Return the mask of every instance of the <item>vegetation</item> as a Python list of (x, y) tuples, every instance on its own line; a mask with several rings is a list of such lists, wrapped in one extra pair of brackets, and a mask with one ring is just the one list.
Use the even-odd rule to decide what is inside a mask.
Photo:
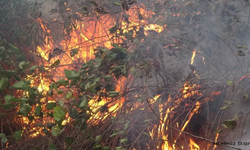
[[(42, 10), (43, 4), (38, 2), (30, 2), (26, 0), (2, 0), (0, 8), (0, 90), (1, 148), (12, 149), (82, 149), (146, 149), (155, 148), (162, 149), (166, 141), (180, 148), (176, 141), (182, 144), (181, 134), (205, 142), (215, 143), (212, 139), (219, 133), (236, 128), (238, 119), (247, 114), (238, 113), (234, 118), (221, 121), (218, 116), (223, 116), (223, 112), (233, 105), (232, 99), (216, 101), (209, 101), (217, 97), (213, 92), (219, 92), (222, 85), (229, 85), (229, 94), (237, 91), (236, 83), (232, 81), (232, 76), (240, 77), (249, 74), (249, 67), (244, 59), (247, 55), (247, 47), (244, 42), (248, 39), (247, 35), (249, 22), (242, 15), (248, 5), (242, 2), (240, 7), (236, 7), (236, 1), (228, 2), (195, 2), (187, 0), (183, 3), (176, 1), (156, 2), (143, 4), (138, 1), (131, 0), (111, 1), (93, 1), (73, 2), (65, 0), (51, 0), (57, 4), (49, 13), (60, 16), (49, 24), (44, 17)], [(53, 39), (58, 31), (66, 43), (73, 38), (73, 32), (79, 29), (79, 22), (92, 24), (96, 27), (106, 21), (106, 16), (111, 17), (113, 24), (101, 28), (106, 31), (100, 36), (107, 38), (112, 46), (106, 46), (104, 41), (97, 43), (95, 33), (100, 31), (94, 28), (93, 36), (86, 42), (79, 43), (75, 46), (69, 46), (64, 49), (56, 48), (38, 55), (37, 47), (45, 47), (50, 43), (58, 45)], [(90, 41), (93, 46), (94, 58), (77, 63), (78, 67), (72, 65), (82, 57), (81, 46)], [(194, 65), (191, 59), (195, 53), (200, 56), (200, 66)], [(62, 55), (72, 62), (69, 66), (60, 59)], [(53, 73), (60, 74), (59, 70), (63, 70), (63, 77), (56, 77)], [(248, 99), (248, 92), (243, 93), (243, 99)], [(55, 25), (59, 31), (49, 30)], [(215, 25), (219, 26), (214, 30), (209, 30)], [(200, 114), (194, 113), (201, 109)], [(123, 88), (117, 88), (120, 83)], [(210, 47), (217, 44), (217, 48)], [(226, 59), (217, 59), (223, 56)], [(157, 27), (151, 29), (150, 25)], [(190, 122), (186, 127), (185, 122)], [(243, 34), (242, 28), (246, 29)], [(199, 119), (199, 123), (194, 122)], [(132, 13), (128, 12), (133, 9)]]

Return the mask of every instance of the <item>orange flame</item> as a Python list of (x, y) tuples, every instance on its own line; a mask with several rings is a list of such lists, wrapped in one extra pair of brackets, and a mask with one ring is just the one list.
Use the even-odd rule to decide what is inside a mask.
[[(216, 133), (215, 142), (216, 144), (219, 136), (219, 133)], [(214, 146), (213, 150), (215, 150), (217, 146), (215, 143)]]
[(190, 137), (190, 145), (189, 143), (190, 150), (200, 150), (200, 148)]

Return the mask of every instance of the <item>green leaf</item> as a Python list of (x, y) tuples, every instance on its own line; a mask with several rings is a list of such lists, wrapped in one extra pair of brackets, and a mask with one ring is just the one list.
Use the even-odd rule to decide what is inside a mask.
[(55, 83), (51, 83), (50, 86), (50, 90), (54, 89), (57, 90), (57, 85)]
[(236, 48), (240, 49), (244, 48), (247, 49), (247, 46), (246, 45), (242, 45), (240, 46), (236, 46)]
[(60, 88), (57, 92), (58, 94), (62, 94), (63, 92)]
[(109, 97), (114, 97), (118, 96), (119, 92), (115, 91), (108, 91)]
[(101, 138), (101, 135), (97, 135), (99, 136), (96, 136), (95, 140), (96, 142), (100, 142)]
[(7, 136), (3, 133), (0, 133), (0, 137), (3, 138)]
[(23, 100), (15, 98), (13, 98), (12, 97), (11, 102), (19, 102), (23, 101)]
[(122, 6), (120, 3), (116, 2), (114, 2), (114, 5), (118, 6)]
[(71, 79), (72, 79), (76, 78), (80, 76), (80, 73), (74, 70), (68, 70), (66, 69), (64, 70), (66, 78)]
[(95, 145), (93, 149), (98, 149), (102, 147), (102, 145), (98, 144), (99, 145)]
[(115, 26), (109, 29), (110, 34), (116, 33), (117, 29), (117, 27)]
[(91, 83), (89, 82), (88, 81), (85, 85), (85, 90), (87, 91), (89, 88)]
[(90, 1), (91, 4), (97, 7), (98, 6), (96, 2), (94, 1)]
[(127, 138), (123, 138), (125, 139), (120, 139), (120, 143), (127, 143)]
[(109, 94), (119, 94), (121, 92), (113, 91), (108, 91)]
[(27, 104), (23, 104), (20, 109), (19, 112), (22, 114), (20, 115), (27, 116), (31, 109), (31, 106)]
[(3, 106), (4, 109), (8, 109), (12, 108), (12, 104), (10, 103), (7, 103), (3, 104)]
[(51, 67), (55, 67), (60, 64), (60, 60), (56, 60), (51, 66)]
[(56, 103), (52, 102), (53, 103), (48, 103), (47, 106), (47, 110), (51, 110), (55, 108), (54, 107), (56, 106)]
[(34, 125), (41, 127), (45, 127), (46, 126), (40, 123)]
[(143, 134), (149, 137), (151, 136), (148, 134), (149, 133), (144, 132), (143, 133)]
[(6, 138), (2, 138), (1, 141), (3, 143), (7, 143), (8, 139), (5, 137)]
[(125, 135), (127, 133), (124, 131), (120, 131), (117, 133), (115, 133), (110, 136), (111, 137), (118, 135)]
[(125, 150), (123, 147), (119, 146), (120, 147), (115, 147), (115, 150)]
[(234, 85), (234, 82), (232, 81), (227, 81), (227, 85), (232, 86)]
[(47, 123), (46, 127), (49, 129), (50, 129), (57, 124), (54, 123)]
[(27, 83), (23, 81), (18, 81), (20, 82), (16, 82), (13, 86), (13, 88), (18, 89), (23, 89), (23, 90), (28, 88), (28, 84)]
[(249, 98), (248, 94), (244, 94), (243, 97), (244, 99), (248, 99)]
[(56, 106), (54, 109), (54, 115), (53, 113), (54, 118), (56, 121), (60, 121), (61, 120), (65, 117), (66, 113), (62, 107), (60, 106)]
[(237, 120), (243, 116), (244, 115), (243, 112), (240, 112), (236, 114), (233, 118), (233, 120)]
[(14, 136), (15, 140), (18, 141), (21, 139), (22, 135), (22, 131), (18, 130), (20, 131), (16, 131), (13, 136)]
[(11, 101), (12, 98), (14, 98), (10, 95), (6, 95), (4, 98), (6, 103), (12, 102)]
[(72, 49), (70, 53), (71, 58), (72, 57), (76, 54), (78, 53), (78, 49)]
[(231, 104), (234, 104), (234, 102), (230, 101), (224, 101), (225, 104), (226, 105), (219, 109), (225, 110), (223, 109), (227, 109)]
[(130, 121), (126, 121), (126, 123), (124, 125), (124, 130), (127, 130), (129, 126)]
[(106, 146), (101, 149), (103, 150), (109, 150), (109, 146)]
[(223, 126), (226, 128), (234, 129), (235, 128), (237, 124), (236, 120), (230, 119), (232, 120), (227, 120), (223, 121)]
[(156, 20), (155, 23), (156, 24), (160, 25), (161, 26), (165, 25), (166, 23), (166, 19), (160, 18)]
[(18, 76), (14, 74), (15, 75), (13, 75), (16, 80), (21, 81), (21, 78)]
[(61, 100), (59, 101), (59, 105), (63, 107), (64, 106), (64, 102), (65, 101)]
[(50, 133), (50, 131), (46, 129), (42, 129), (43, 133), (46, 133), (44, 134), (49, 135)]
[(39, 67), (40, 66), (33, 66), (29, 69), (29, 73), (30, 75), (34, 73), (35, 69)]
[(0, 90), (3, 90), (8, 84), (8, 78), (1, 78), (0, 83)]
[(243, 51), (239, 50), (237, 53), (234, 54), (240, 56), (245, 56), (245, 53)]
[(219, 133), (223, 131), (222, 129), (218, 130), (213, 132), (214, 133)]
[(51, 130), (52, 131), (52, 135), (55, 136), (56, 136), (60, 135), (61, 131), (61, 129), (57, 126), (53, 126)]
[(41, 114), (41, 105), (40, 105), (36, 107), (35, 110), (35, 116), (40, 116)]
[(74, 141), (75, 140), (71, 137), (67, 137), (66, 136), (65, 141), (69, 147)]
[(14, 51), (16, 52), (14, 53), (20, 53), (19, 49), (15, 46), (9, 43), (10, 48)]
[(9, 140), (5, 137), (7, 136), (3, 133), (0, 133), (1, 141), (3, 143), (5, 143)]
[(88, 99), (84, 96), (79, 106), (79, 107), (83, 108), (81, 107), (84, 107), (86, 108), (88, 105)]
[(50, 144), (49, 149), (50, 150), (57, 150), (57, 148), (54, 144)]
[(107, 82), (111, 80), (112, 76), (110, 75), (106, 76), (103, 76), (104, 81)]
[(131, 39), (133, 36), (134, 31), (132, 30), (131, 30), (126, 33), (125, 34), (126, 38)]
[(59, 79), (56, 83), (58, 83), (59, 86), (65, 86), (69, 84), (69, 82), (63, 79)]
[(143, 122), (146, 123), (147, 123), (151, 121), (151, 119), (148, 119)]
[(88, 9), (86, 6), (82, 6), (82, 10), (85, 11), (89, 10)]
[(24, 70), (28, 68), (30, 66), (30, 62), (26, 62), (24, 61), (19, 63), (19, 68)]
[(74, 108), (72, 108), (69, 113), (69, 115), (72, 119), (76, 119), (78, 117), (78, 113), (76, 109)]
[(67, 100), (68, 99), (71, 98), (73, 94), (72, 93), (70, 90), (66, 95)]
[(67, 149), (65, 150), (72, 150), (71, 146), (67, 147)]

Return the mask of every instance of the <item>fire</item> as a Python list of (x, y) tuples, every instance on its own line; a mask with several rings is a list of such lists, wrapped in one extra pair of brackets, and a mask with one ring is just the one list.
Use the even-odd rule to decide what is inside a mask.
[[(112, 48), (112, 43), (119, 43), (122, 41), (119, 39), (110, 38), (110, 36), (108, 33), (110, 28), (113, 27), (116, 20), (111, 18), (106, 15), (102, 15), (104, 16), (100, 16), (100, 21), (96, 22), (92, 21), (84, 22), (76, 21), (76, 28), (70, 32), (71, 39), (61, 41), (59, 45), (61, 52), (61, 54), (55, 55), (52, 57), (49, 55), (53, 54), (53, 50), (59, 46), (54, 46), (51, 35), (47, 35), (45, 38), (46, 44), (42, 47), (38, 46), (37, 51), (38, 55), (46, 61), (40, 62), (40, 65), (46, 66), (47, 64), (48, 67), (58, 60), (60, 60), (60, 64), (62, 67), (57, 67), (57, 76), (52, 76), (53, 80), (57, 80), (59, 76), (63, 77), (63, 69), (70, 69), (71, 64), (76, 61), (85, 62), (89, 60), (94, 58), (94, 49), (99, 46), (103, 46), (108, 48)], [(111, 102), (113, 100), (109, 98), (103, 99), (99, 102), (97, 102), (97, 96), (89, 101), (89, 105), (92, 111), (90, 120), (93, 124), (97, 124), (100, 121), (104, 121), (109, 115), (116, 116), (118, 110), (122, 107), (125, 100), (124, 97), (120, 97), (119, 101)], [(136, 27), (137, 32), (141, 26), (144, 26), (144, 34), (147, 35), (149, 30), (154, 30), (159, 33), (162, 32), (164, 27), (156, 24), (149, 24), (143, 19), (138, 18), (139, 14), (144, 18), (148, 18), (152, 16), (153, 12), (142, 9), (138, 9), (137, 14), (131, 8), (128, 12), (129, 18), (129, 23), (125, 21), (121, 20), (121, 28), (124, 33), (134, 29)], [(45, 94), (49, 91), (49, 87), (50, 83), (43, 74), (39, 74), (39, 79), (39, 83), (34, 82), (38, 79), (33, 79), (32, 75), (27, 78), (31, 80), (32, 86), (37, 86), (39, 92), (43, 92)], [(31, 137), (35, 137), (39, 135), (43, 135), (41, 131), (43, 128), (38, 127), (30, 128)], [(117, 82), (116, 91), (122, 91), (125, 79), (124, 78)], [(37, 19), (44, 31), (50, 34), (52, 32), (43, 25), (43, 21), (41, 19)], [(78, 49), (78, 53), (73, 57), (69, 57), (71, 49)], [(107, 104), (108, 106), (108, 112), (101, 113), (99, 109)], [(63, 122), (64, 125), (70, 122), (68, 114)], [(27, 117), (23, 117), (23, 122), (27, 124), (30, 122)], [(150, 100), (155, 102), (161, 96), (159, 95)], [(51, 120), (44, 118), (43, 123), (51, 122)], [(140, 104), (136, 104), (130, 111), (140, 106)], [(51, 99), (47, 102), (55, 102), (58, 100), (51, 100)], [(46, 107), (42, 105), (42, 110), (46, 110)], [(45, 99), (42, 99), (41, 102), (45, 103)], [(67, 7), (67, 11), (71, 11), (71, 9)], [(35, 121), (31, 122), (34, 126)], [(54, 21), (58, 21), (55, 18)], [(109, 19), (109, 22), (105, 21)]]
[[(191, 66), (190, 64), (191, 67), (190, 67), (195, 75), (196, 75), (196, 76), (199, 80), (200, 78), (197, 74), (193, 65), (195, 56), (196, 56), (196, 51), (194, 49), (193, 54), (191, 60), (191, 64), (190, 62)], [(204, 58), (204, 57), (203, 56), (203, 58)], [(194, 68), (191, 68), (192, 67)]]
[(194, 62), (194, 59), (196, 55), (196, 51), (193, 51), (193, 54), (191, 60), (191, 66)]
[[(216, 133), (215, 142), (216, 143), (218, 139), (219, 135), (219, 133)], [(214, 145), (213, 150), (215, 150), (217, 146), (218, 145)]]
[[(94, 49), (101, 45), (111, 49), (113, 43), (119, 43), (122, 39), (113, 39), (108, 33), (110, 28), (113, 27), (116, 21), (111, 19), (110, 21), (106, 22), (107, 26), (103, 26), (103, 22), (95, 22), (89, 21), (88, 26), (83, 22), (76, 22), (77, 24), (76, 29), (71, 31), (71, 39), (59, 42), (63, 53), (50, 59), (48, 54), (52, 52), (56, 47), (54, 46), (52, 41), (50, 41), (43, 47), (37, 47), (37, 51), (42, 58), (48, 62), (41, 62), (41, 65), (46, 65), (51, 66), (55, 61), (60, 60), (60, 65), (62, 66), (57, 72), (57, 76), (63, 76), (63, 69), (69, 69), (71, 64), (78, 60), (82, 63), (94, 58)], [(197, 113), (202, 103), (198, 101), (192, 104), (186, 102), (185, 106), (193, 105), (185, 119), (185, 123), (176, 122), (176, 127), (182, 131), (178, 133), (176, 140), (169, 142), (170, 135), (168, 134), (170, 122), (174, 113), (173, 111), (189, 98), (202, 95), (199, 91), (201, 85), (190, 85), (186, 82), (180, 92), (182, 95), (174, 100), (170, 95), (165, 103), (158, 104), (156, 103), (161, 95), (157, 95), (149, 100), (150, 104), (155, 104), (159, 109), (159, 113), (160, 121), (158, 125), (154, 123), (153, 128), (148, 128), (149, 134), (152, 140), (155, 137), (162, 140), (161, 144), (156, 149), (168, 150), (172, 150), (176, 149), (178, 140), (184, 131), (195, 113)], [(117, 101), (112, 102), (112, 98), (107, 98), (97, 102), (98, 96), (94, 96), (89, 102), (90, 111), (91, 116), (89, 122), (95, 125), (111, 116), (115, 117), (124, 104), (126, 98), (122, 97)], [(121, 21), (121, 27), (124, 33), (128, 32), (136, 27), (136, 31), (139, 31), (141, 26), (144, 26), (144, 33), (147, 37), (149, 30), (153, 30), (159, 33), (163, 31), (165, 26), (161, 26), (156, 24), (149, 24), (143, 19), (138, 18), (138, 13), (144, 18), (149, 18), (155, 13), (141, 9), (136, 14), (131, 8), (128, 13), (130, 17), (129, 22)], [(39, 74), (40, 83), (37, 85), (39, 92), (49, 92), (49, 84), (50, 84), (42, 74)], [(123, 78), (117, 81), (115, 91), (122, 92), (124, 89), (124, 83), (127, 79)], [(35, 137), (42, 134), (42, 128), (35, 128), (37, 127), (31, 129), (31, 137)], [(191, 150), (200, 150), (199, 146), (190, 138), (189, 141), (189, 146)], [(73, 57), (69, 57), (71, 49), (78, 49), (79, 53)], [(71, 121), (67, 113), (66, 118), (63, 122), (63, 126)], [(194, 49), (190, 64), (193, 65), (196, 53)], [(108, 106), (108, 110), (102, 113), (99, 110), (106, 105)], [(130, 112), (143, 104), (136, 103)], [(28, 117), (23, 117), (23, 122), (27, 124), (29, 123)], [(100, 16), (100, 20), (107, 20), (108, 16)], [(53, 122), (45, 118), (42, 123)], [(42, 28), (50, 33), (49, 29), (46, 29), (41, 22)], [(220, 91), (212, 94), (212, 95), (216, 95), (220, 94)], [(55, 102), (58, 100), (49, 100), (49, 102)], [(59, 77), (53, 76), (54, 81)], [(41, 108), (45, 111), (45, 105)], [(69, 11), (72, 9), (68, 8), (66, 9)], [(140, 95), (136, 95), (135, 97), (140, 97)], [(133, 36), (135, 36), (135, 32), (133, 32)], [(46, 102), (43, 98), (42, 102)], [(181, 146), (183, 150), (185, 146)], [(194, 70), (195, 75), (199, 78), (195, 72)], [(50, 36), (45, 38), (52, 38)], [(204, 63), (205, 65), (204, 56), (203, 58)], [(32, 82), (35, 86), (34, 80)], [(121, 31), (117, 31), (118, 34)], [(171, 103), (175, 103), (172, 106)], [(175, 15), (179, 16), (180, 14)]]
[(186, 127), (187, 125), (190, 121), (195, 112), (197, 112), (197, 111), (200, 107), (200, 102), (197, 102), (194, 109), (192, 111), (189, 115), (188, 119), (185, 123), (181, 130), (180, 134), (178, 135), (180, 136)]
[(200, 150), (200, 148), (190, 137), (190, 145), (189, 143), (190, 150)]
[[(122, 107), (125, 100), (124, 97), (122, 97), (117, 101), (114, 102), (116, 103), (110, 103), (108, 106), (108, 112), (102, 113), (98, 110), (112, 100), (111, 98), (103, 99), (99, 102), (97, 102), (98, 97), (95, 97), (95, 98), (89, 101), (90, 108), (92, 111), (90, 121), (91, 122), (94, 124), (98, 124), (98, 122), (103, 121), (112, 114), (115, 118), (116, 114), (116, 112)], [(125, 80), (125, 78), (123, 78), (117, 83), (116, 87), (116, 91), (122, 92), (120, 91), (122, 90), (124, 85), (123, 84)]]

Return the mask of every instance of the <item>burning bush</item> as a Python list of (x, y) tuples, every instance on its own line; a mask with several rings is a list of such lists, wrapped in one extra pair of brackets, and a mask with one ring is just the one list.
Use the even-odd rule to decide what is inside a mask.
[[(25, 1), (21, 3), (14, 1), (2, 1), (6, 5), (1, 10), (5, 15), (0, 25), (1, 36), (8, 40), (1, 39), (0, 47), (1, 69), (0, 75), (1, 107), (2, 116), (1, 131), (2, 148), (19, 149), (129, 149), (216, 149), (219, 134), (224, 132), (224, 128), (234, 129), (237, 125), (237, 118), (221, 121), (223, 109), (229, 109), (233, 102), (229, 100), (222, 102), (225, 95), (222, 87), (227, 83), (232, 93), (236, 90), (238, 82), (231, 81), (232, 76), (241, 77), (245, 70), (244, 56), (247, 56), (246, 46), (236, 46), (237, 52), (232, 53), (234, 42), (230, 43), (233, 32), (239, 33), (238, 28), (231, 28), (238, 25), (239, 19), (230, 17), (224, 14), (237, 13), (233, 2), (215, 2), (173, 1), (141, 3), (140, 1), (129, 0), (113, 1), (92, 1), (74, 2), (62, 0), (56, 2), (57, 6), (49, 12), (60, 16), (50, 20), (49, 24), (44, 21), (42, 14), (38, 8), (44, 5)], [(22, 20), (12, 18), (7, 15), (11, 12), (22, 17), (20, 10), (29, 15)], [(225, 29), (230, 30), (228, 38), (219, 28), (226, 22), (230, 23)], [(218, 24), (213, 19), (218, 20), (220, 25), (214, 32), (208, 23)], [(223, 10), (221, 15), (214, 18), (206, 17), (218, 11)], [(10, 20), (21, 25), (12, 29), (6, 29), (6, 26), (12, 26)], [(244, 93), (244, 98), (248, 100), (248, 94)], [(28, 46), (33, 46), (32, 54)], [(236, 68), (229, 72), (227, 68)], [(17, 4), (24, 5), (18, 9)], [(22, 57), (25, 53), (26, 57)]]

